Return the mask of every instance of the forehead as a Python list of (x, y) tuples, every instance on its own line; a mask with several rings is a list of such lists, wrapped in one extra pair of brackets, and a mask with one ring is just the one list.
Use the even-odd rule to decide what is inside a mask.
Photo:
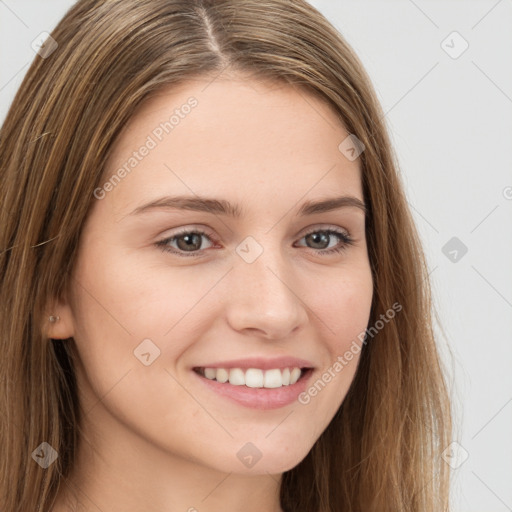
[(349, 160), (338, 147), (349, 135), (336, 112), (325, 102), (310, 93), (287, 84), (243, 78), (215, 79), (198, 78), (164, 89), (143, 104), (127, 125), (114, 147), (106, 168), (105, 181), (124, 167), (123, 177), (108, 195), (109, 201), (115, 202), (117, 211), (140, 204), (159, 193), (213, 195), (245, 201), (248, 209), (252, 200), (258, 198), (273, 202), (298, 201), (302, 196), (315, 197), (337, 193), (348, 193), (362, 198), (359, 159)]

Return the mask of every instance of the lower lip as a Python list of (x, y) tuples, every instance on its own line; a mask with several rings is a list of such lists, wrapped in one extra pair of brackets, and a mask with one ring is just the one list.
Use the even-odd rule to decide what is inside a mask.
[(281, 408), (293, 403), (306, 388), (312, 373), (313, 369), (308, 369), (295, 384), (276, 388), (251, 388), (244, 385), (238, 386), (227, 383), (221, 383), (215, 380), (210, 380), (194, 371), (193, 372), (208, 388), (225, 397), (245, 407), (264, 410)]

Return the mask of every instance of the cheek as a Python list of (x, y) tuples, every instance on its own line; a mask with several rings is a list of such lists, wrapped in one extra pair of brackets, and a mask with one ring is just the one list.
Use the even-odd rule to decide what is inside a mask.
[(185, 316), (191, 304), (197, 303), (211, 286), (209, 279), (191, 280), (192, 274), (184, 272), (172, 272), (167, 268), (150, 264), (144, 256), (120, 250), (102, 243), (88, 245), (88, 250), (83, 252), (76, 269), (76, 278), (77, 284), (74, 305), (81, 326), (98, 332), (109, 333), (117, 338), (130, 337), (132, 342), (149, 337), (163, 337), (181, 317)]
[[(210, 292), (223, 276), (224, 270), (200, 272), (191, 267), (188, 271), (184, 268), (173, 270), (160, 264), (148, 264), (147, 258), (128, 252), (124, 254), (119, 249), (99, 241), (87, 240), (75, 270), (75, 287), (72, 299), (76, 344), (87, 378), (96, 395), (102, 396), (127, 373), (131, 371), (130, 380), (141, 378), (145, 380), (149, 374), (146, 370), (158, 368), (163, 373), (167, 367), (173, 368), (175, 363), (212, 320), (212, 296)], [(164, 384), (168, 388), (170, 376), (163, 375)], [(182, 391), (177, 385), (175, 391)]]
[[(184, 418), (200, 417), (203, 423), (207, 421), (197, 404), (174, 377), (174, 363), (187, 348), (193, 338), (193, 312), (187, 317), (187, 312), (214, 284), (203, 280), (200, 286), (188, 286), (185, 278), (177, 280), (138, 262), (134, 257), (119, 258), (119, 253), (110, 253), (106, 245), (95, 247), (91, 244), (77, 263), (72, 303), (75, 325), (75, 338), (81, 363), (78, 373), (80, 396), (85, 411), (93, 411), (87, 418), (96, 425), (110, 425), (106, 411), (120, 423), (143, 436), (162, 441), (172, 431), (178, 439), (189, 439), (198, 429), (197, 436), (204, 435), (195, 422), (184, 424)], [(183, 447), (183, 456), (188, 451)], [(187, 336), (179, 336), (186, 331)]]
[[(99, 396), (114, 385), (127, 371), (142, 365), (134, 352), (145, 339), (156, 340), (172, 325), (172, 311), (174, 306), (171, 293), (167, 292), (167, 297), (162, 297), (160, 289), (152, 287), (152, 283), (144, 273), (144, 265), (137, 259), (121, 252), (109, 244), (92, 239), (84, 239), (82, 250), (75, 269), (74, 287), (71, 304), (74, 318), (75, 341), (89, 381)], [(158, 349), (153, 348), (152, 357), (156, 356)], [(165, 315), (166, 308), (170, 314)]]
[(311, 296), (312, 309), (317, 313), (320, 323), (323, 327), (331, 355), (336, 356), (345, 351), (352, 341), (358, 337), (366, 329), (369, 319), (373, 294), (373, 282), (369, 266), (363, 264), (359, 267), (355, 267), (349, 271), (339, 273), (340, 275), (325, 282), (321, 291)]
[(326, 353), (322, 368), (318, 369), (306, 390), (298, 398), (299, 404), (312, 416), (318, 419), (318, 435), (331, 420), (342, 403), (354, 378), (363, 346), (364, 334), (368, 326), (373, 294), (373, 283), (369, 266), (363, 265), (359, 268), (331, 281), (332, 285), (323, 287), (323, 293), (318, 293), (311, 297), (310, 307), (316, 314), (318, 331), (324, 333), (323, 340)]

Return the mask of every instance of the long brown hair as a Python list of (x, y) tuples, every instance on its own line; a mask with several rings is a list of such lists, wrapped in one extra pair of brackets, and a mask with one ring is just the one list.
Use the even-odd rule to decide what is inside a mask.
[[(451, 410), (442, 366), (433, 333), (431, 295), (424, 255), (406, 200), (381, 109), (367, 74), (348, 43), (317, 10), (302, 0), (78, 0), (51, 34), (59, 46), (49, 55), (36, 56), (14, 100), (0, 132), (0, 294), (0, 376), (1, 423), (0, 428), (0, 508), (8, 512), (49, 511), (60, 486), (74, 464), (79, 439), (80, 415), (74, 372), (73, 340), (58, 344), (44, 335), (48, 303), (69, 288), (80, 235), (114, 141), (141, 103), (163, 87), (197, 76), (216, 76), (228, 67), (260, 78), (278, 80), (327, 100), (349, 133), (354, 134), (366, 147), (360, 156), (365, 204), (368, 208), (366, 233), (374, 287), (370, 324), (374, 325), (395, 302), (403, 309), (363, 346), (356, 376), (340, 409), (306, 457), (295, 467), (282, 475), (281, 502), (284, 511), (327, 512), (446, 511), (449, 507), (449, 472), (440, 454), (451, 441)], [(44, 441), (56, 449), (60, 457), (45, 470), (33, 461), (30, 453)]]

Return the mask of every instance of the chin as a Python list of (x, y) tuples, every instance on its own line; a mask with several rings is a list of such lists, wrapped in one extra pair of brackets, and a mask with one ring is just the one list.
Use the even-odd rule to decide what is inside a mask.
[(295, 467), (306, 457), (309, 452), (305, 450), (290, 452), (277, 449), (256, 451), (251, 445), (243, 447), (233, 458), (224, 458), (221, 464), (216, 464), (215, 469), (227, 473), (233, 473), (243, 475), (256, 475), (281, 474)]

